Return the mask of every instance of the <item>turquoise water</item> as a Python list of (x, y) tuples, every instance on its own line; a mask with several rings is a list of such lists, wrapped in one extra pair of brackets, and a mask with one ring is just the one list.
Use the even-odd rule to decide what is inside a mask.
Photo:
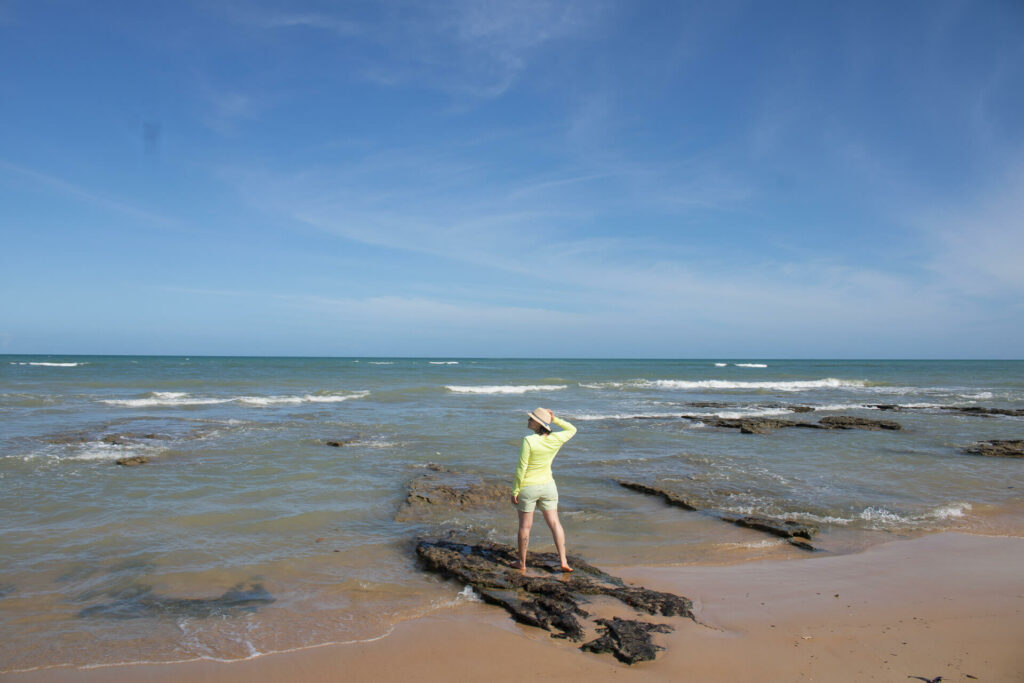
[[(399, 622), (469, 598), (455, 586), (420, 574), (411, 555), (412, 539), (431, 528), (393, 520), (408, 483), (429, 462), (510, 479), (528, 412), (540, 404), (573, 422), (580, 431), (554, 462), (570, 549), (599, 564), (684, 564), (801, 556), (792, 546), (619, 488), (613, 480), (621, 477), (661, 483), (695, 493), (719, 510), (783, 515), (824, 525), (818, 544), (827, 552), (846, 552), (883, 539), (953, 528), (1002, 533), (1020, 509), (1024, 461), (966, 456), (959, 449), (979, 439), (1024, 438), (1024, 418), (963, 416), (941, 408), (946, 405), (1024, 408), (1024, 361), (568, 360), (0, 356), (0, 510), (0, 672), (50, 665), (245, 657), (261, 652), (377, 637)], [(810, 420), (837, 414), (898, 420), (900, 432), (785, 430), (749, 436), (678, 417), (696, 413)], [(515, 524), (513, 511), (500, 506), (491, 512), (453, 513), (444, 523), (510, 542)], [(149, 464), (119, 468), (116, 458), (144, 454)], [(535, 549), (549, 545), (545, 530), (535, 527)], [(901, 412), (879, 411), (872, 404), (904, 405)]]

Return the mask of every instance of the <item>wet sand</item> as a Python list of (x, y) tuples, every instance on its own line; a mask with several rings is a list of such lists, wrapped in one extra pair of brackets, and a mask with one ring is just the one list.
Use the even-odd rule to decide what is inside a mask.
[(784, 561), (767, 561), (723, 567), (607, 567), (612, 573), (650, 588), (678, 593), (694, 600), (700, 624), (680, 619), (652, 618), (675, 625), (675, 633), (655, 637), (666, 649), (657, 660), (628, 667), (607, 656), (580, 652), (574, 644), (549, 638), (548, 633), (514, 624), (500, 608), (468, 603), (399, 625), (390, 635), (367, 643), (329, 645), (231, 663), (202, 661), (162, 665), (133, 665), (82, 670), (53, 669), (3, 676), (9, 682), (190, 681), (238, 682), (372, 680), (395, 681), (519, 681), (537, 676), (568, 680), (743, 681), (901, 681), (942, 677), (943, 681), (1024, 681), (1024, 538), (944, 533), (879, 545), (857, 554)]

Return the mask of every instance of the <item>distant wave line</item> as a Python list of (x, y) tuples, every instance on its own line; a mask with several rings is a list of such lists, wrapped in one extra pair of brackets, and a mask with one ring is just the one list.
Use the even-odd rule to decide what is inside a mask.
[(454, 393), (471, 394), (523, 394), (528, 392), (541, 391), (554, 391), (567, 389), (567, 385), (490, 385), (472, 386), (446, 385), (445, 388)]
[(369, 391), (359, 391), (349, 394), (326, 394), (320, 395), (308, 394), (301, 396), (238, 396), (225, 398), (193, 397), (183, 392), (152, 392), (149, 397), (134, 399), (104, 399), (99, 402), (106, 404), (125, 407), (161, 407), (213, 405), (236, 402), (242, 404), (259, 406), (310, 403), (335, 403), (369, 396)]

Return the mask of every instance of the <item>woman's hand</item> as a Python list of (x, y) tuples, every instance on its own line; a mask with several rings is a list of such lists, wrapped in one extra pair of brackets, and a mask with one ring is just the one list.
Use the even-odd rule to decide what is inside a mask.
[(518, 494), (513, 494), (511, 497), (511, 503), (514, 505), (518, 505)]

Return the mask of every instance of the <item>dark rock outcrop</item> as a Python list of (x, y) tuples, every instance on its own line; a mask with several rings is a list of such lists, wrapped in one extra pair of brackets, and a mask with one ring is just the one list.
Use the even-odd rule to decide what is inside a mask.
[(726, 428), (734, 428), (745, 434), (764, 434), (774, 430), (783, 428), (834, 429), (898, 430), (902, 428), (898, 423), (888, 420), (876, 420), (865, 418), (846, 416), (831, 416), (820, 419), (817, 423), (768, 417), (721, 418), (696, 414), (683, 414), (681, 418), (698, 421), (713, 427)]
[(1011, 409), (993, 408), (977, 406), (942, 406), (941, 409), (954, 412), (965, 415), (990, 416), (1024, 416), (1024, 409)]
[(350, 445), (358, 440), (358, 437), (352, 436), (354, 437), (347, 437), (334, 440), (327, 440), (324, 442), (327, 446), (336, 448), (345, 446)]
[(429, 467), (427, 471), (409, 482), (407, 498), (396, 514), (395, 521), (427, 521), (438, 512), (449, 513), (454, 510), (464, 511), (490, 507), (497, 507), (507, 502), (511, 495), (511, 487), (501, 482), (486, 479), (478, 474), (455, 472), (441, 466)]
[(666, 503), (674, 506), (693, 511), (700, 509), (696, 503), (685, 499), (673, 492), (636, 482), (625, 480), (619, 480), (618, 483), (624, 487), (642, 493), (659, 496), (664, 499)]
[(127, 466), (136, 466), (150, 462), (150, 458), (140, 455), (116, 459), (116, 465)]
[(638, 492), (661, 497), (669, 504), (689, 510), (705, 512), (735, 525), (768, 533), (784, 538), (793, 545), (805, 550), (816, 550), (809, 540), (820, 530), (816, 526), (802, 523), (792, 520), (781, 519), (760, 515), (737, 515), (720, 511), (698, 507), (692, 499), (685, 499), (675, 492), (663, 488), (625, 480), (618, 480), (621, 486)]
[(768, 533), (778, 536), (803, 549), (814, 550), (814, 548), (809, 542), (820, 529), (816, 526), (788, 520), (759, 515), (743, 515), (721, 514), (720, 518), (735, 525)]
[(931, 411), (940, 410), (968, 416), (990, 417), (995, 416), (1007, 416), (1024, 417), (1024, 409), (992, 408), (993, 407), (955, 405), (945, 406), (924, 407), (902, 406), (894, 404), (870, 404), (865, 407), (873, 408), (884, 411), (906, 412), (915, 411)]
[(1017, 440), (993, 440), (978, 442), (962, 450), (967, 454), (996, 457), (1024, 458), (1024, 439)]
[(620, 619), (616, 617), (612, 619), (596, 619), (595, 623), (599, 624), (599, 631), (603, 632), (600, 637), (582, 645), (581, 649), (596, 653), (611, 653), (619, 660), (631, 665), (639, 661), (650, 661), (655, 659), (656, 652), (665, 649), (652, 643), (650, 632), (668, 633), (675, 629), (668, 625)]
[(819, 419), (819, 423), (829, 429), (863, 429), (876, 431), (885, 430), (901, 430), (902, 426), (897, 422), (889, 420), (876, 420), (867, 418), (847, 416), (832, 416)]
[[(418, 540), (416, 553), (427, 570), (469, 585), (486, 602), (504, 607), (517, 622), (551, 631), (553, 637), (582, 641), (586, 632), (584, 622), (591, 616), (581, 605), (588, 596), (603, 596), (616, 599), (634, 609), (651, 615), (693, 617), (693, 604), (688, 598), (629, 585), (575, 556), (568, 557), (575, 572), (562, 574), (557, 555), (553, 553), (529, 553), (527, 566), (541, 575), (523, 574), (517, 570), (518, 556), (514, 547), (490, 542), (464, 543), (452, 539), (456, 533), (452, 530), (446, 537)], [(594, 651), (611, 651), (627, 662), (652, 658), (655, 648), (648, 635), (652, 631), (665, 632), (655, 624), (643, 624), (634, 628), (614, 626), (610, 629), (601, 619), (596, 622), (604, 627), (608, 642), (607, 647), (594, 645)]]

